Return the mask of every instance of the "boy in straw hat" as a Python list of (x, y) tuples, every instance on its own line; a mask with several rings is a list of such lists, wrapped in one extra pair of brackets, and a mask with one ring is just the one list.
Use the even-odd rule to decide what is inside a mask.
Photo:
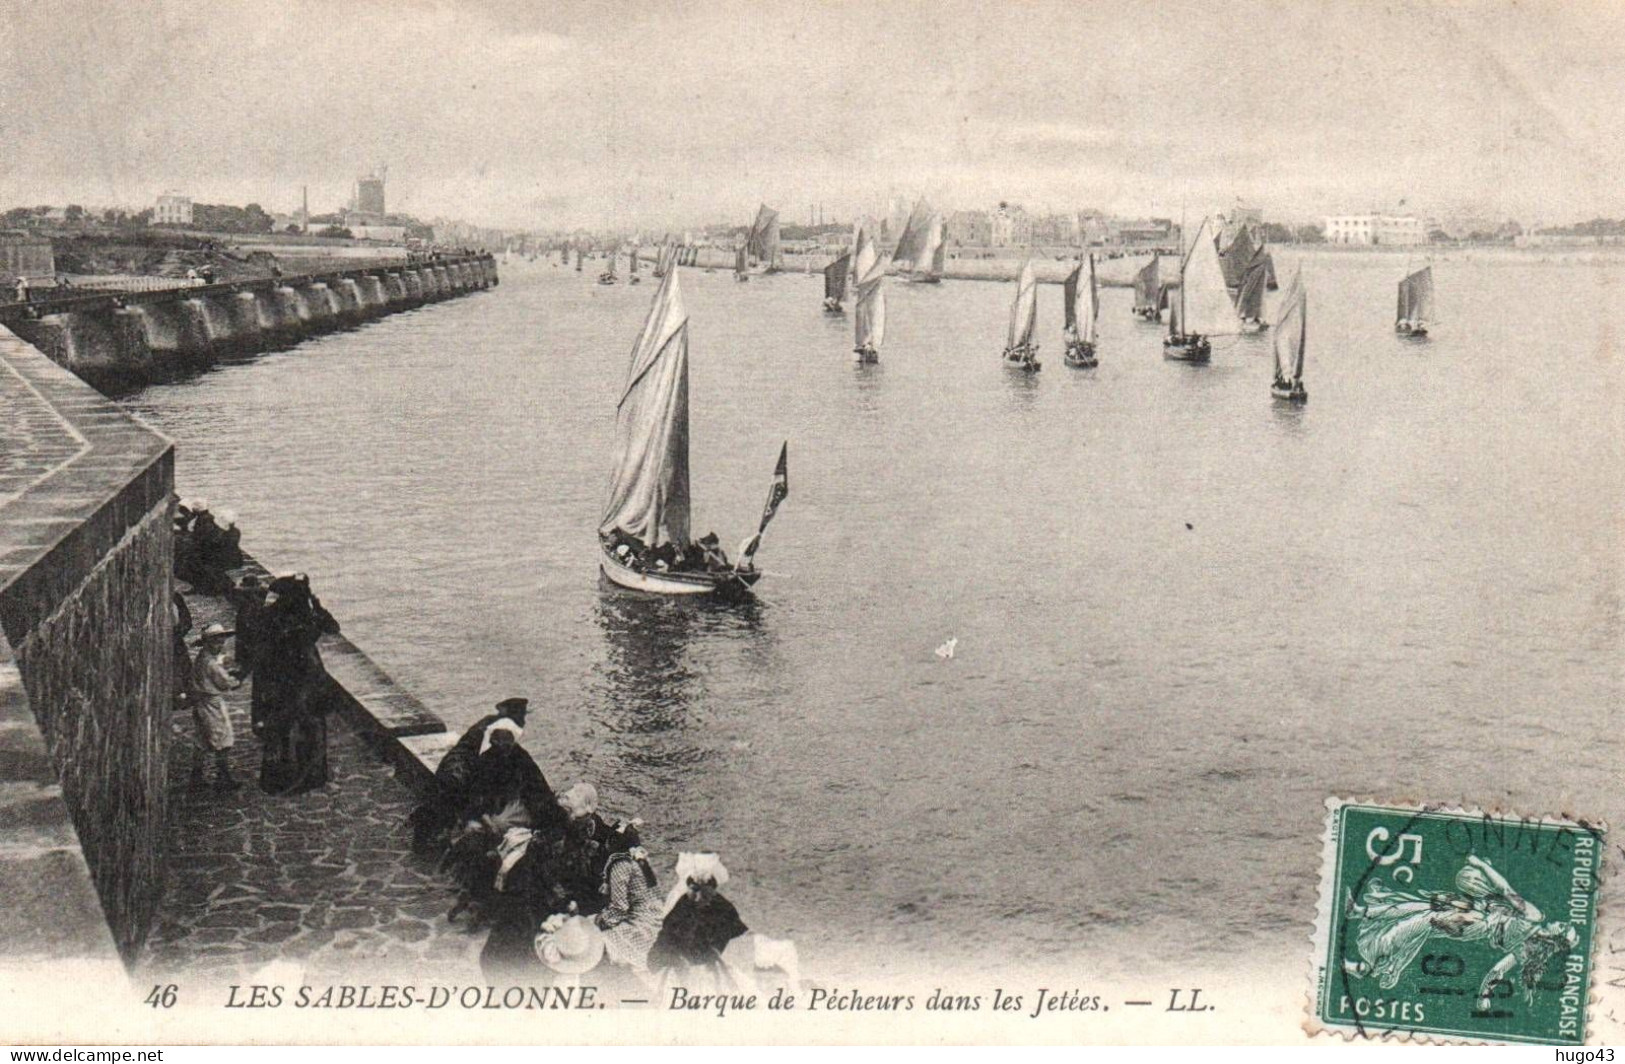
[[(191, 703), (200, 747), (213, 753), (217, 776), (217, 787), (222, 790), (235, 790), (240, 786), (233, 776), (229, 763), (229, 753), (234, 743), (233, 727), (223, 701), (223, 693), (241, 686), (241, 680), (224, 666), (223, 655), (226, 641), (233, 633), (222, 624), (210, 623), (202, 632), (202, 644), (192, 664), (189, 676)], [(193, 760), (190, 784), (195, 788), (203, 786), (204, 770), (201, 757)]]

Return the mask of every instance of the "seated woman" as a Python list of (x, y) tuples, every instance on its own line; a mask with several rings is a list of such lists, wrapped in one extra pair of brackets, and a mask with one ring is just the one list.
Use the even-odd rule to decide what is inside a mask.
[(558, 805), (566, 819), (556, 863), (556, 876), (565, 896), (582, 915), (595, 915), (604, 907), (605, 899), (600, 890), (604, 869), (611, 851), (609, 845), (614, 832), (597, 812), (598, 797), (595, 787), (589, 783), (576, 783), (559, 797)]
[(726, 993), (734, 990), (749, 991), (754, 989), (752, 977), (731, 966), (722, 956), (730, 942), (749, 931), (731, 902), (718, 892), (730, 877), (716, 854), (681, 854), (677, 864), (678, 883), (668, 900), (663, 923), (648, 958), (649, 968), (669, 983), (700, 993)]
[(606, 949), (612, 963), (639, 973), (648, 972), (648, 956), (663, 924), (663, 906), (656, 892), (657, 878), (643, 850), (635, 821), (617, 823), (608, 841), (609, 856), (604, 867), (601, 889), (607, 904), (594, 920), (604, 932)]

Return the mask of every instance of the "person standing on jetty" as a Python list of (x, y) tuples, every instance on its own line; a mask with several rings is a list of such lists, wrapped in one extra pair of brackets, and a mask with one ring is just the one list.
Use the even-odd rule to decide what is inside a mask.
[(205, 751), (212, 753), (215, 764), (218, 790), (235, 791), (240, 785), (233, 775), (229, 762), (229, 754), (234, 744), (234, 730), (222, 696), (241, 685), (240, 678), (227, 669), (222, 659), (227, 638), (234, 633), (221, 624), (213, 623), (206, 626), (202, 634), (202, 643), (191, 666), (189, 678), (190, 701), (197, 734), (200, 756), (193, 760), (189, 786), (200, 790), (204, 784), (205, 770), (201, 754)]
[(259, 786), (270, 795), (291, 795), (322, 787), (328, 783), (326, 714), (329, 709), (326, 676), (316, 644), (323, 634), (338, 634), (340, 626), (309, 590), (308, 578), (301, 574), (274, 578), (267, 591), (255, 658), (254, 683), (256, 711), (252, 724), (264, 747)]

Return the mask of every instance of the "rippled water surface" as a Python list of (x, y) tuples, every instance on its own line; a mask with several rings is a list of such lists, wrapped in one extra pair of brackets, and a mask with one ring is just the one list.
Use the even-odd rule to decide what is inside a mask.
[[(349, 635), (454, 724), (517, 692), (534, 700), (528, 743), (556, 785), (591, 778), (612, 812), (643, 815), (664, 868), (679, 848), (717, 848), (736, 876), (729, 889), (755, 929), (798, 938), (810, 971), (900, 974), (922, 965), (1006, 962), (1129, 973), (1187, 958), (1304, 963), (1313, 916), (1323, 799), (1332, 794), (1441, 799), (1625, 818), (1620, 729), (1622, 423), (1619, 364), (1625, 267), (1461, 258), (1435, 261), (1441, 322), (1427, 343), (1396, 340), (1390, 328), (1401, 257), (1284, 253), (1282, 281), (1301, 260), (1310, 294), (1306, 409), (1271, 402), (1268, 339), (1220, 340), (1207, 368), (1163, 362), (1157, 329), (1131, 319), (1127, 290), (1105, 291), (1098, 370), (1072, 371), (1060, 363), (1059, 287), (1040, 289), (1043, 372), (1025, 377), (1000, 366), (1009, 286), (969, 282), (891, 287), (888, 342), (878, 367), (850, 365), (850, 320), (821, 316), (818, 281), (793, 274), (736, 284), (726, 272), (682, 271), (692, 322), (692, 458), (696, 532), (715, 529), (730, 548), (754, 527), (780, 440), (789, 439), (791, 494), (765, 539), (760, 601), (743, 608), (632, 600), (599, 589), (594, 533), (607, 487), (614, 405), (653, 284), (607, 288), (547, 263), (504, 265), (502, 286), (146, 392), (128, 402), (178, 442), (181, 489), (240, 511), (247, 546), (273, 566), (305, 568)], [(932, 652), (954, 636), (952, 661)]]

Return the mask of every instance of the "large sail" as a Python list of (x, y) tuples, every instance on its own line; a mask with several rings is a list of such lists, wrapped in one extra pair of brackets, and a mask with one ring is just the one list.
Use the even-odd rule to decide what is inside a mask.
[(1080, 287), (1083, 265), (1079, 264), (1066, 277), (1063, 284), (1063, 296), (1064, 328), (1068, 330), (1076, 330), (1078, 317), (1077, 298)]
[(856, 290), (855, 341), (858, 348), (869, 347), (878, 351), (883, 343), (885, 330), (885, 298), (883, 284), (888, 262), (880, 256), (869, 231), (866, 226), (859, 231), (854, 261)]
[(748, 242), (749, 253), (759, 261), (770, 266), (776, 265), (779, 250), (780, 234), (779, 217), (778, 212), (762, 204), (752, 225)]
[(1263, 311), (1263, 300), (1269, 274), (1269, 257), (1267, 253), (1256, 254), (1244, 273), (1236, 295), (1236, 310), (1243, 319), (1256, 321), (1262, 319)]
[(844, 253), (824, 269), (825, 288), (825, 297), (838, 302), (845, 299), (848, 275), (851, 269), (851, 253)]
[(1016, 282), (1016, 292), (1011, 311), (1007, 347), (1012, 349), (1025, 346), (1030, 346), (1036, 322), (1036, 294), (1037, 284), (1031, 259), (1024, 263)]
[(606, 535), (618, 528), (652, 548), (671, 543), (685, 546), (690, 540), (690, 501), (688, 423), (688, 319), (678, 285), (678, 271), (672, 271), (663, 279), (631, 355), (626, 385), (617, 407), (616, 450), (608, 504), (599, 531)]
[(1250, 228), (1243, 226), (1236, 231), (1233, 238), (1221, 255), (1221, 263), (1226, 285), (1233, 293), (1241, 287), (1257, 253), (1258, 248), (1251, 236)]
[(1425, 323), (1433, 320), (1434, 306), (1434, 290), (1431, 265), (1407, 276), (1399, 285), (1398, 310), (1396, 318), (1414, 323)]
[(1079, 285), (1073, 301), (1076, 328), (1080, 340), (1086, 343), (1094, 343), (1099, 307), (1094, 258), (1091, 252), (1088, 258), (1086, 275), (1081, 279), (1087, 283)]
[(1281, 382), (1298, 383), (1302, 378), (1306, 338), (1306, 294), (1301, 282), (1301, 271), (1295, 273), (1283, 298), (1273, 335), (1276, 376)]
[(1213, 241), (1209, 222), (1204, 220), (1182, 268), (1179, 299), (1185, 333), (1209, 336), (1237, 333), (1239, 321), (1224, 278), (1223, 268)]
[(1159, 256), (1153, 253), (1149, 262), (1134, 277), (1134, 309), (1145, 311), (1153, 311), (1159, 308), (1159, 298), (1161, 290), (1161, 284), (1159, 276)]
[(929, 266), (934, 250), (931, 243), (934, 229), (933, 224), (934, 216), (923, 196), (915, 205), (908, 218), (894, 254), (893, 261), (899, 267), (909, 272), (918, 272)]

